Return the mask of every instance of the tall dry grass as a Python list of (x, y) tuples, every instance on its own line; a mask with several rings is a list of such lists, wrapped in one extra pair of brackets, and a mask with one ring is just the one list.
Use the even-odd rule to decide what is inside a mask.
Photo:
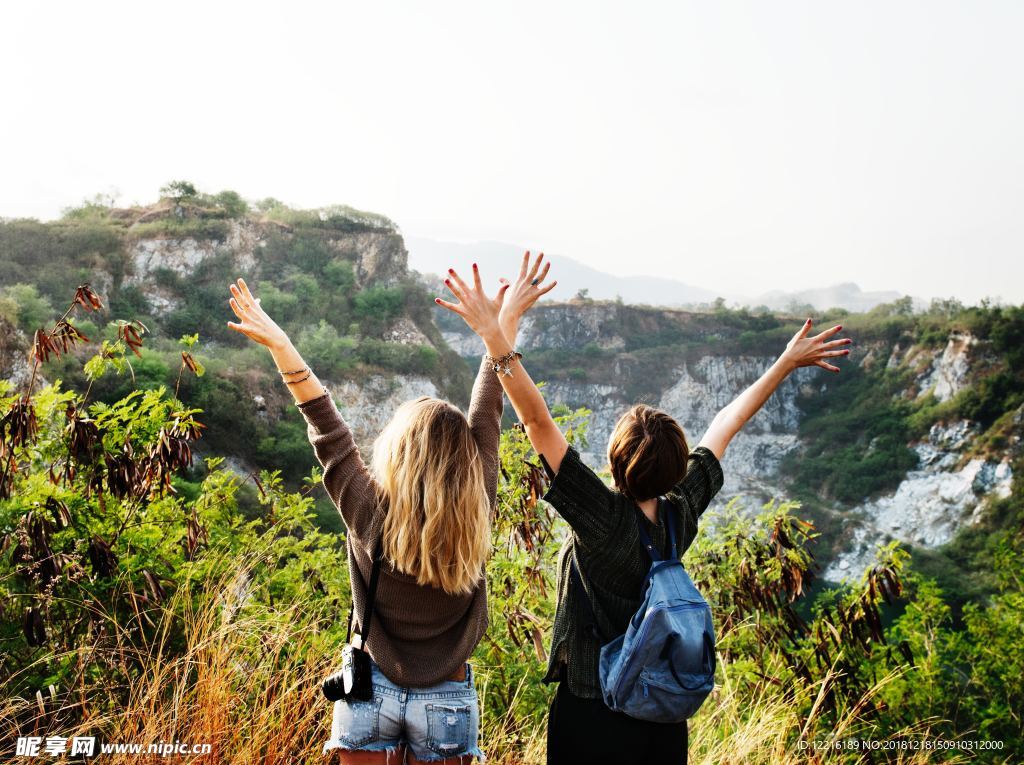
[[(97, 736), (102, 742), (212, 744), (211, 753), (177, 758), (179, 762), (255, 765), (325, 763), (320, 748), (329, 735), (331, 708), (318, 692), (321, 678), (335, 667), (336, 655), (321, 633), (326, 620), (337, 618), (299, 603), (267, 604), (252, 576), (255, 559), (214, 584), (202, 586), (204, 597), (196, 598), (195, 587), (183, 586), (163, 608), (155, 638), (135, 659), (145, 670), (120, 691), (127, 700), (123, 707), (109, 708), (61, 728), (50, 727), (74, 716), (75, 707), (96, 709), (96, 694), (114, 691), (99, 684), (83, 692), (92, 699), (83, 702), (82, 689), (27, 700), (9, 699), (0, 706), (0, 727), (10, 744), (17, 735)], [(768, 680), (751, 689), (734, 681), (731, 667), (722, 665), (724, 681), (690, 724), (690, 762), (694, 765), (771, 765), (893, 762), (908, 765), (936, 762), (968, 762), (966, 757), (907, 751), (857, 753), (831, 748), (799, 749), (797, 741), (825, 740), (818, 715), (822, 685), (789, 693)], [(541, 709), (534, 719), (484, 719), (480, 741), (492, 765), (539, 765), (544, 762), (545, 718)], [(857, 716), (862, 703), (827, 732), (837, 738), (928, 738), (926, 724), (900, 731), (874, 731)], [(169, 761), (165, 755), (105, 754), (91, 761), (121, 765)], [(478, 690), (483, 700), (490, 691), (492, 673), (481, 667)], [(878, 693), (895, 675), (881, 679), (862, 702)], [(174, 635), (184, 635), (184, 646), (174, 644)], [(812, 711), (806, 718), (798, 712), (809, 705)], [(17, 723), (29, 716), (33, 724)]]

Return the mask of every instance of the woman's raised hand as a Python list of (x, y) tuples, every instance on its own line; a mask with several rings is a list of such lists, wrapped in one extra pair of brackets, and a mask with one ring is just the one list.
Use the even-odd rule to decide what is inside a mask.
[(461, 316), (470, 328), (481, 337), (500, 329), (499, 317), (505, 295), (510, 285), (506, 283), (502, 284), (494, 297), (488, 297), (484, 291), (478, 266), (474, 263), (472, 267), (473, 274), (472, 285), (467, 285), (453, 268), (448, 269), (449, 277), (444, 280), (445, 284), (459, 302), (453, 303), (438, 297), (434, 299), (437, 304)]
[(850, 353), (849, 349), (842, 349), (838, 347), (852, 343), (852, 339), (846, 338), (835, 340), (827, 340), (835, 335), (842, 329), (842, 325), (837, 325), (812, 337), (807, 336), (812, 326), (812, 322), (809, 317), (805, 323), (789, 342), (781, 357), (795, 368), (815, 365), (834, 372), (839, 372), (840, 368), (825, 361), (826, 358), (845, 356)]
[(505, 296), (500, 313), (500, 321), (503, 327), (518, 325), (518, 321), (535, 303), (538, 299), (556, 286), (557, 280), (544, 286), (543, 282), (550, 268), (550, 262), (543, 263), (545, 254), (541, 253), (531, 262), (530, 254), (528, 250), (523, 257), (519, 274), (515, 282), (510, 284), (504, 277), (499, 280), (502, 284), (509, 284), (509, 289)]
[(288, 342), (287, 334), (271, 319), (259, 304), (260, 300), (254, 297), (242, 278), (238, 278), (237, 282), (230, 285), (232, 296), (228, 302), (241, 323), (227, 322), (227, 326), (270, 348), (279, 347)]

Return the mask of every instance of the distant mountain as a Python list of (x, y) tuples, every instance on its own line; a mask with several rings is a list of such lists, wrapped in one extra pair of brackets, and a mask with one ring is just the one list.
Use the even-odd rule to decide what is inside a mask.
[(801, 305), (809, 304), (818, 309), (825, 309), (833, 307), (840, 307), (852, 312), (866, 312), (878, 304), (892, 302), (902, 296), (896, 291), (884, 291), (864, 292), (856, 283), (846, 282), (829, 287), (809, 289), (795, 292), (786, 292), (779, 290), (770, 291), (751, 299), (751, 305), (764, 305), (773, 310), (785, 310), (794, 304)]
[[(552, 296), (553, 300), (566, 301), (585, 288), (590, 298), (608, 300), (620, 298), (626, 303), (671, 307), (693, 308), (712, 303), (721, 295), (729, 306), (765, 307), (774, 311), (800, 310), (808, 304), (818, 311), (838, 307), (853, 312), (866, 312), (878, 304), (891, 302), (902, 296), (896, 291), (864, 292), (857, 284), (848, 282), (826, 287), (790, 292), (775, 290), (751, 297), (727, 291), (714, 291), (669, 278), (653, 276), (617, 276), (603, 272), (566, 256), (554, 254), (549, 256), (559, 284)], [(510, 264), (517, 263), (525, 248), (512, 244), (490, 241), (470, 243), (452, 243), (408, 236), (406, 243), (410, 268), (424, 275), (443, 275), (450, 266), (467, 274), (473, 262), (479, 263), (486, 278), (509, 275)], [(915, 305), (920, 305), (922, 301), (915, 299)]]
[[(693, 305), (712, 302), (720, 294), (672, 279), (650, 276), (617, 276), (600, 271), (566, 256), (556, 254), (548, 256), (559, 284), (551, 298), (562, 301), (572, 298), (581, 289), (587, 289), (589, 298), (613, 300), (620, 296), (625, 303), (671, 306)], [(449, 267), (455, 267), (459, 272), (467, 273), (473, 262), (479, 263), (485, 277), (514, 276), (509, 272), (510, 264), (516, 264), (526, 248), (500, 242), (452, 243), (412, 237), (408, 237), (405, 242), (409, 252), (409, 267), (424, 274), (444, 274)]]

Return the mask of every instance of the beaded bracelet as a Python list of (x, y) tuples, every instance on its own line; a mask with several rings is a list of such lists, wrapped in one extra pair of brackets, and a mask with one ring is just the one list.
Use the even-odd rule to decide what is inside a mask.
[(485, 355), (485, 360), (491, 364), (492, 370), (496, 373), (501, 373), (506, 376), (513, 376), (510, 367), (512, 362), (522, 358), (522, 353), (513, 350), (497, 359), (489, 355)]
[(297, 374), (304, 371), (306, 371), (310, 368), (307, 365), (297, 370), (287, 371), (283, 371), (279, 370), (280, 375), (286, 375)]
[(294, 380), (286, 380), (285, 383), (289, 385), (299, 383), (304, 381), (311, 376), (311, 370), (309, 370), (305, 376), (301, 378)]

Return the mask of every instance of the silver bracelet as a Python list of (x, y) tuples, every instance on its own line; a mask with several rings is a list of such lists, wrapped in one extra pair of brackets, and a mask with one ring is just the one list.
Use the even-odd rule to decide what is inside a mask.
[(511, 365), (514, 361), (522, 358), (522, 353), (514, 350), (498, 358), (493, 357), (489, 355), (485, 355), (485, 360), (490, 364), (493, 371), (508, 376), (512, 376)]

